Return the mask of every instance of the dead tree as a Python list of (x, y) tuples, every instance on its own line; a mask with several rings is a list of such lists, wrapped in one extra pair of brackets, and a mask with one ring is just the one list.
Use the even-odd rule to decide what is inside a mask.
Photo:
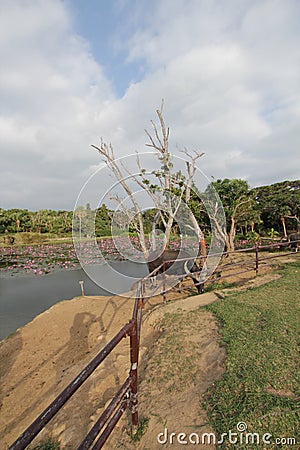
[[(163, 224), (165, 236), (165, 246), (167, 249), (170, 238), (171, 230), (184, 200), (189, 200), (191, 187), (196, 170), (196, 161), (204, 154), (196, 152), (192, 156), (185, 148), (184, 152), (189, 159), (186, 163), (188, 173), (186, 178), (180, 176), (173, 171), (173, 167), (172, 156), (169, 150), (169, 141), (170, 129), (166, 127), (163, 115), (163, 102), (161, 109), (156, 111), (159, 122), (159, 127), (152, 120), (153, 131), (152, 135), (147, 129), (145, 132), (150, 141), (145, 146), (152, 148), (161, 164), (160, 170), (151, 173), (155, 178), (155, 183), (150, 183), (146, 170), (142, 166), (138, 152), (136, 156), (137, 172), (136, 174), (116, 158), (112, 144), (105, 144), (101, 138), (100, 146), (92, 145), (100, 154), (132, 202), (131, 214), (127, 216), (132, 218), (132, 209), (135, 212), (133, 224), (137, 232), (142, 251), (146, 259), (148, 259), (149, 253), (146, 236), (144, 229), (142, 209), (135, 198), (134, 193), (128, 182), (128, 178), (132, 180), (150, 196), (156, 210), (156, 213), (152, 227), (152, 232), (150, 237), (151, 245), (151, 251), (156, 250), (155, 237), (155, 231), (159, 219)], [(194, 216), (190, 213), (190, 223), (189, 227), (194, 230), (199, 238), (199, 242), (203, 238), (203, 234)], [(118, 204), (123, 209), (123, 213), (127, 214), (121, 200), (117, 199)]]

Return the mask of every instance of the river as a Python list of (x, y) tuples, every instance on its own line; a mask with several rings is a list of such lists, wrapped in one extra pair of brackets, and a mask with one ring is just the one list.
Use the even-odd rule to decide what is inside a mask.
[[(46, 275), (41, 276), (23, 275), (0, 277), (0, 340), (4, 338), (29, 322), (36, 316), (61, 300), (68, 300), (81, 295), (81, 290), (79, 281), (84, 281), (84, 287), (85, 295), (111, 295), (111, 293), (101, 288), (88, 277), (82, 269), (76, 269), (72, 270), (62, 270)], [(110, 284), (113, 286), (114, 293), (120, 293), (128, 291), (131, 287), (135, 280), (130, 277), (141, 278), (148, 273), (145, 264), (138, 264), (130, 262), (115, 262), (110, 264), (118, 271), (129, 278), (122, 279), (122, 284), (118, 283), (117, 278), (111, 272), (107, 272), (104, 267), (100, 266), (94, 267), (101, 276), (101, 269), (106, 281), (106, 286)]]

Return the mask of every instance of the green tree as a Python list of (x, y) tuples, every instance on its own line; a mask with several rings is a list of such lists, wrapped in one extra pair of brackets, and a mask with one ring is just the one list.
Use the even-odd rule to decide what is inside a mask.
[(104, 204), (100, 206), (102, 207), (96, 209), (95, 214), (95, 228), (96, 236), (110, 236), (111, 234), (111, 214), (112, 212), (107, 208), (105, 204)]
[(257, 208), (261, 216), (263, 223), (265, 229), (273, 229), (280, 232), (286, 237), (288, 227), (294, 229), (300, 221), (300, 180), (296, 180), (294, 181), (286, 181), (272, 184), (267, 186), (263, 186), (252, 189)]
[[(221, 200), (222, 204), (215, 208), (215, 212), (211, 214), (211, 219), (221, 239), (225, 244), (226, 251), (233, 251), (235, 247), (235, 239), (237, 226), (247, 223), (257, 221), (259, 220), (255, 207), (255, 203), (247, 182), (241, 179), (227, 179), (219, 179), (211, 183), (211, 186), (207, 187), (206, 195), (209, 196), (210, 190), (213, 187), (217, 192)], [(221, 206), (224, 208), (227, 224), (226, 229), (220, 227), (218, 216)], [(214, 210), (213, 205), (211, 210)]]

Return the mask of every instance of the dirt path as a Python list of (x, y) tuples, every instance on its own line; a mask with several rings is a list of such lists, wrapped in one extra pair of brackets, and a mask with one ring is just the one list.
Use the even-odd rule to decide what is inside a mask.
[[(0, 344), (0, 448), (5, 450), (118, 331), (131, 317), (134, 299), (115, 297), (80, 297), (57, 304)], [(163, 432), (166, 425), (170, 431), (181, 432), (203, 426), (208, 420), (198, 399), (223, 371), (224, 351), (218, 344), (219, 337), (216, 323), (210, 313), (198, 307), (219, 299), (213, 292), (162, 305), (162, 298), (152, 299), (146, 307), (142, 330), (141, 354), (143, 358), (140, 389), (140, 414), (149, 419), (149, 427), (141, 443), (133, 444), (124, 431), (127, 425), (126, 418), (122, 419), (105, 448), (136, 448), (141, 450), (161, 448), (156, 439), (158, 433)], [(51, 436), (60, 440), (63, 449), (75, 450), (106, 404), (126, 378), (129, 370), (129, 339), (124, 339), (104, 364), (98, 369), (48, 425), (39, 436), (39, 440)], [(179, 351), (172, 352), (158, 363), (159, 357), (169, 345), (170, 339), (178, 342)], [(172, 390), (172, 382), (168, 379), (168, 369), (175, 367), (174, 379), (181, 387), (179, 392)], [(181, 367), (186, 367), (179, 358), (190, 358), (194, 355), (189, 370), (182, 379)], [(164, 318), (175, 314), (179, 320), (168, 323)], [(173, 444), (164, 448), (182, 448)], [(175, 332), (178, 323), (184, 325)], [(188, 378), (190, 372), (194, 375), (192, 380)]]
[[(145, 336), (151, 335), (152, 328), (158, 330), (159, 335), (155, 341), (148, 347), (141, 376), (140, 393), (140, 401), (141, 421), (147, 420), (148, 424), (147, 429), (140, 442), (134, 443), (128, 435), (128, 421), (123, 420), (123, 433), (114, 434), (111, 439), (113, 448), (152, 450), (164, 448), (169, 449), (175, 449), (183, 447), (174, 439), (170, 442), (170, 434), (205, 432), (213, 432), (208, 423), (207, 414), (201, 403), (201, 398), (210, 385), (222, 375), (224, 369), (225, 350), (219, 346), (219, 336), (216, 322), (212, 315), (201, 307), (219, 299), (214, 293), (207, 293), (157, 307), (145, 315), (143, 326)], [(206, 445), (206, 449), (211, 449), (215, 446)], [(184, 448), (195, 448), (189, 444)], [(160, 442), (157, 441), (160, 434)]]

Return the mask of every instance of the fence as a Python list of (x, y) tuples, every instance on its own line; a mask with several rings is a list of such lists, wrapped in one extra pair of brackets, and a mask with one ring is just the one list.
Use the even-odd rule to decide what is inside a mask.
[(129, 375), (106, 409), (103, 412), (95, 424), (79, 446), (78, 450), (90, 449), (93, 444), (92, 450), (97, 450), (101, 448), (108, 438), (110, 434), (126, 409), (129, 408), (132, 416), (132, 422), (134, 426), (138, 426), (137, 397), (138, 369), (140, 334), (143, 303), (143, 284), (139, 283), (132, 317), (113, 338), (76, 377), (37, 418), (19, 437), (7, 450), (24, 450), (33, 440), (37, 435), (80, 387), (118, 344), (124, 338), (130, 336), (130, 359), (131, 365)]
[[(291, 244), (290, 242), (277, 242), (277, 243), (265, 245), (259, 245), (257, 242), (254, 246), (229, 252), (214, 253), (197, 257), (198, 263), (203, 269), (205, 261), (205, 270), (193, 271), (193, 275), (200, 275), (200, 281), (194, 284), (194, 286), (201, 285), (205, 280), (205, 285), (214, 283), (221, 280), (253, 271), (257, 274), (262, 263), (266, 266), (270, 265), (269, 260), (277, 259), (281, 257), (292, 255), (300, 255), (300, 252), (293, 251), (289, 248)], [(151, 277), (160, 276), (160, 284), (146, 295), (149, 296), (157, 295), (162, 291), (163, 300), (166, 301), (166, 292), (169, 290), (167, 286), (167, 269), (173, 261), (177, 263), (182, 262), (182, 268), (185, 261), (195, 260), (195, 256), (188, 258), (179, 258), (166, 261), (153, 270), (149, 275), (142, 280), (144, 282)], [(219, 259), (226, 260), (226, 257), (243, 254), (253, 254), (253, 258), (242, 261), (218, 264), (216, 272), (214, 267), (210, 268), (210, 261), (214, 261), (214, 259)], [(287, 251), (260, 257), (261, 252), (279, 250), (284, 250), (285, 248)], [(183, 272), (177, 275), (177, 281), (185, 277), (187, 273)], [(300, 245), (300, 239), (292, 242), (296, 250)], [(242, 270), (232, 273), (232, 268), (239, 268), (239, 266)], [(179, 287), (180, 291), (182, 291), (182, 287)]]
[[(300, 253), (297, 253), (289, 249), (290, 243), (288, 242), (279, 242), (274, 244), (264, 245), (259, 245), (257, 244), (252, 247), (238, 250), (231, 252), (223, 252), (221, 256), (225, 259), (228, 255), (253, 254), (253, 258), (242, 261), (232, 262), (225, 264), (222, 263), (218, 265), (217, 272), (218, 276), (216, 278), (212, 273), (205, 282), (207, 284), (215, 283), (217, 281), (223, 280), (230, 277), (244, 274), (248, 272), (254, 271), (256, 275), (259, 273), (259, 269), (262, 265), (265, 267), (271, 265), (271, 260), (278, 259), (282, 257), (293, 255), (299, 255)], [(263, 255), (260, 258), (260, 254), (272, 250), (271, 251), (282, 250), (273, 254)], [(239, 266), (242, 270), (232, 272), (232, 268), (239, 268)], [(295, 246), (299, 245), (300, 241), (295, 241)], [(217, 255), (210, 255), (213, 257)], [(281, 251), (283, 250), (287, 250), (289, 251)]]
[[(129, 375), (114, 397), (76, 450), (96, 450), (101, 449), (124, 412), (129, 408), (134, 426), (138, 426), (138, 373), (139, 351), (142, 315), (142, 310), (148, 298), (157, 293), (157, 287), (145, 296), (145, 288), (147, 280), (161, 271), (162, 275), (163, 297), (166, 301), (166, 273), (165, 261), (150, 274), (138, 283), (132, 318), (94, 358), (39, 416), (7, 450), (24, 450), (33, 440), (37, 435), (64, 405), (119, 343), (125, 338), (129, 336), (130, 340), (130, 360), (131, 364)], [(266, 261), (297, 253), (290, 251), (260, 258), (260, 252), (280, 247), (282, 249), (290, 243), (279, 243), (266, 246), (253, 246), (255, 247), (220, 254), (216, 254), (201, 258), (209, 261), (209, 258), (244, 253), (254, 253), (254, 259), (228, 264), (222, 264), (218, 266), (218, 272), (224, 273), (218, 276), (218, 280), (230, 277), (233, 273), (226, 274), (226, 270), (241, 266), (244, 270), (234, 273), (234, 275), (242, 274), (253, 270), (258, 275), (260, 264), (263, 260), (266, 266)], [(204, 283), (211, 283), (216, 281), (210, 276)], [(185, 258), (181, 261), (186, 261), (193, 258)], [(167, 261), (172, 263), (180, 259)]]

